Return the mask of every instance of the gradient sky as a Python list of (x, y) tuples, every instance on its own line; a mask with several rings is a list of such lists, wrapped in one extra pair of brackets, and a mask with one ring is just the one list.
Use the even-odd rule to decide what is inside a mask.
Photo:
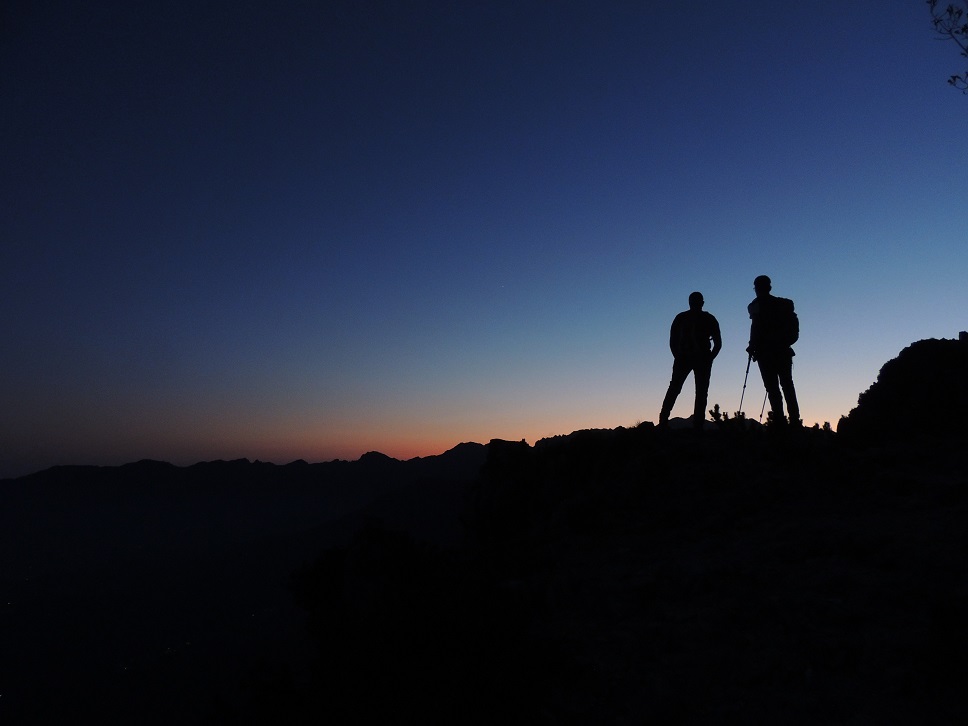
[[(888, 360), (914, 340), (957, 336), (967, 325), (964, 139), (968, 98), (945, 83), (966, 65), (953, 44), (936, 41), (922, 0), (680, 3), (610, 2), (248, 2), (82, 3), (6, 0), (0, 20), (0, 477), (63, 463), (117, 464), (148, 457), (180, 463), (239, 457), (272, 461), (354, 459), (373, 449), (401, 458), (439, 453), (463, 441), (536, 439), (581, 429), (655, 422), (672, 367), (667, 330), (695, 289), (723, 327), (724, 348), (714, 367), (709, 399), (731, 413), (740, 405), (754, 276), (771, 275), (775, 294), (794, 299), (802, 323), (794, 373), (805, 423), (838, 423)], [(743, 409), (758, 417), (764, 390), (753, 367)], [(690, 378), (672, 415), (688, 416), (694, 395)]]

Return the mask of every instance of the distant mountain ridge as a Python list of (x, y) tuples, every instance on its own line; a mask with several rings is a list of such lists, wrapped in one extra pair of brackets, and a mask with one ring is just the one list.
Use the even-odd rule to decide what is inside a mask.
[(465, 442), (437, 455), (399, 460), (376, 451), (367, 452), (354, 462), (339, 459), (311, 464), (301, 459), (282, 465), (247, 459), (205, 461), (186, 466), (179, 466), (163, 461), (147, 459), (116, 466), (80, 465), (59, 465), (23, 476), (0, 480), (0, 485), (10, 482), (102, 483), (128, 481), (156, 484), (181, 484), (226, 482), (271, 484), (280, 481), (290, 483), (317, 483), (322, 480), (345, 482), (372, 478), (374, 474), (392, 474), (407, 480), (426, 478), (461, 478), (468, 475), (473, 476), (484, 461), (485, 444)]
[[(207, 676), (233, 685), (239, 676), (231, 670), (263, 643), (285, 641), (300, 622), (285, 585), (293, 569), (325, 548), (343, 544), (361, 527), (376, 522), (449, 542), (459, 536), (458, 512), (487, 455), (485, 445), (465, 442), (439, 455), (400, 461), (373, 451), (352, 462), (340, 460), (313, 465), (299, 460), (283, 465), (244, 460), (202, 462), (185, 467), (148, 459), (119, 466), (58, 466), (19, 478), (0, 480), (0, 613), (5, 617), (5, 662), (1, 663), (0, 723), (57, 723), (69, 712), (75, 721), (110, 723), (101, 717), (124, 710), (126, 698), (140, 714), (136, 679), (126, 681), (126, 672), (152, 679), (171, 665), (182, 674), (204, 661)], [(192, 676), (179, 675), (179, 699), (170, 722), (179, 722), (187, 708), (202, 722), (210, 722), (188, 701), (212, 699), (211, 691), (191, 696)], [(91, 718), (75, 715), (87, 709)]]

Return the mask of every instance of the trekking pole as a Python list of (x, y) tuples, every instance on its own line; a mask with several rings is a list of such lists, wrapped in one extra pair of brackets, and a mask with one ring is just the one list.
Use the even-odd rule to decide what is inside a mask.
[(745, 397), (745, 392), (747, 385), (748, 375), (752, 358), (752, 354), (749, 354), (748, 359), (746, 370), (746, 374), (744, 377), (744, 382), (742, 392), (741, 399), (738, 412), (740, 414), (742, 413), (743, 401)]
[(767, 399), (768, 392), (765, 392), (764, 397), (763, 404), (761, 408), (761, 413), (759, 418), (759, 422), (762, 423), (763, 415), (764, 410), (765, 412), (765, 406)]

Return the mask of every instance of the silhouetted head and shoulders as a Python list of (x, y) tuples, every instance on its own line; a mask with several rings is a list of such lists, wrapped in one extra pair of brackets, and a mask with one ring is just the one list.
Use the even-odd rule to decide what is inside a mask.
[(704, 321), (711, 326), (714, 324), (718, 327), (718, 322), (712, 314), (704, 310), (704, 296), (699, 292), (694, 292), (689, 295), (688, 301), (689, 303), (689, 309), (681, 313), (676, 317), (687, 318), (691, 318)]
[(754, 291), (756, 296), (752, 302), (748, 305), (748, 312), (752, 316), (771, 307), (786, 307), (793, 308), (793, 301), (787, 298), (779, 297), (773, 295), (771, 278), (765, 275), (759, 275), (754, 280)]
[(754, 280), (754, 285), (755, 299), (748, 304), (748, 311), (751, 317), (758, 315), (764, 305), (770, 305), (769, 301), (776, 298), (771, 294), (772, 288), (771, 279), (765, 275), (759, 275)]

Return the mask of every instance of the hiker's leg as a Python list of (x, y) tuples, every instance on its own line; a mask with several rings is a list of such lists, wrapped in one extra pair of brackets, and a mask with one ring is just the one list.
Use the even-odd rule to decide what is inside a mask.
[(783, 420), (783, 399), (780, 390), (777, 368), (775, 362), (772, 358), (760, 356), (757, 361), (763, 382), (770, 402), (771, 410), (774, 416), (774, 420), (779, 421)]
[(712, 360), (697, 363), (694, 367), (696, 393), (693, 418), (693, 425), (699, 429), (702, 425), (706, 416), (706, 409), (711, 373)]
[(685, 381), (691, 370), (690, 366), (682, 361), (676, 360), (674, 363), (672, 375), (668, 388), (663, 401), (659, 419), (660, 425), (667, 423), (672, 409)]

